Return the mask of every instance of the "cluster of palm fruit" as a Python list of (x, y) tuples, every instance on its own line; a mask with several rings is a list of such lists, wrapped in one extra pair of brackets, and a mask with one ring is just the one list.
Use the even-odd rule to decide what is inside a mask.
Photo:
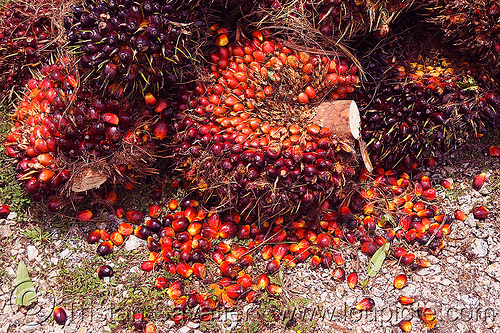
[[(373, 177), (364, 172), (359, 176), (364, 185), (347, 202), (333, 204), (325, 200), (320, 216), (295, 219), (283, 216), (264, 222), (232, 212), (222, 212), (205, 209), (198, 200), (186, 198), (178, 205), (176, 200), (165, 198), (159, 188), (152, 191), (153, 203), (146, 209), (126, 210), (120, 206), (115, 206), (115, 216), (128, 220), (121, 223), (116, 231), (96, 230), (89, 234), (88, 242), (92, 244), (100, 242), (96, 249), (99, 255), (106, 256), (124, 243), (128, 237), (137, 237), (147, 242), (148, 258), (140, 264), (143, 271), (155, 273), (154, 287), (164, 291), (172, 301), (173, 320), (178, 324), (187, 320), (211, 320), (213, 313), (221, 308), (230, 309), (242, 302), (257, 302), (263, 293), (274, 295), (282, 292), (281, 287), (271, 282), (278, 271), (291, 269), (302, 263), (312, 269), (326, 269), (330, 271), (332, 279), (338, 283), (347, 283), (350, 288), (359, 288), (358, 278), (365, 278), (366, 273), (356, 271), (344, 260), (346, 247), (355, 248), (371, 258), (381, 246), (387, 247), (388, 259), (400, 265), (405, 273), (395, 277), (395, 288), (402, 289), (406, 282), (406, 276), (413, 271), (431, 266), (427, 260), (415, 257), (414, 250), (426, 249), (436, 254), (445, 246), (444, 240), (454, 219), (465, 220), (465, 215), (458, 210), (453, 218), (435, 206), (436, 192), (428, 178), (415, 169), (408, 173), (376, 168)], [(359, 311), (373, 308), (373, 300), (365, 298), (356, 306)], [(98, 269), (99, 277), (112, 276), (115, 272), (106, 265)], [(137, 329), (145, 328), (144, 318), (133, 321)], [(412, 304), (413, 298), (400, 296), (400, 304)], [(179, 182), (174, 179), (172, 183), (179, 187)]]
[(36, 4), (28, 2), (11, 2), (0, 9), (0, 93), (3, 97), (7, 92), (23, 87), (31, 77), (31, 70), (40, 67), (40, 63), (46, 60), (49, 56), (56, 48), (57, 41), (53, 39), (59, 34), (57, 28), (52, 26), (52, 19), (54, 10), (57, 5), (57, 1), (41, 1)]
[[(316, 0), (298, 1), (290, 1), (258, 0), (259, 7), (272, 10), (275, 14), (269, 16), (270, 20), (277, 21), (293, 30), (304, 28), (304, 32), (311, 28), (315, 28), (323, 35), (329, 37), (333, 37), (337, 40), (348, 41), (353, 38), (372, 32), (374, 32), (380, 37), (385, 36), (389, 30), (389, 23), (402, 12), (412, 7), (414, 1), (390, 0), (376, 1), (364, 0), (360, 1), (350, 0), (336, 0), (320, 1)], [(273, 25), (277, 23), (271, 22)]]
[(165, 100), (156, 101), (152, 94), (135, 101), (122, 102), (113, 87), (105, 100), (88, 87), (79, 85), (76, 70), (68, 66), (69, 59), (60, 63), (43, 66), (40, 79), (32, 78), (28, 83), (24, 99), (17, 105), (14, 116), (14, 123), (4, 143), (7, 156), (16, 159), (15, 167), (18, 179), (24, 182), (26, 190), (33, 198), (37, 199), (57, 193), (62, 185), (75, 174), (85, 175), (86, 168), (95, 167), (104, 180), (108, 178), (116, 183), (133, 183), (140, 177), (146, 174), (144, 169), (149, 169), (150, 155), (157, 144), (153, 141), (163, 139), (167, 133), (167, 118), (173, 114)]
[(477, 1), (472, 0), (460, 1), (429, 0), (424, 2), (427, 13), (428, 21), (435, 25), (443, 34), (444, 40), (453, 44), (462, 52), (466, 55), (479, 59), (489, 66), (498, 69), (500, 58), (500, 5), (498, 1), (484, 0)]
[(387, 45), (374, 51), (366, 61), (365, 65), (371, 76), (357, 95), (357, 100), (363, 110), (362, 119), (362, 134), (367, 143), (370, 156), (374, 163), (389, 166), (403, 164), (407, 167), (416, 162), (428, 159), (440, 160), (443, 152), (463, 142), (474, 135), (484, 134), (488, 125), (498, 123), (500, 104), (500, 97), (495, 82), (489, 74), (473, 63), (462, 63), (435, 53), (429, 56), (409, 48), (410, 43), (402, 35), (391, 39)]
[(215, 193), (222, 206), (227, 209), (236, 208), (238, 212), (270, 216), (300, 209), (311, 204), (316, 204), (339, 191), (347, 178), (352, 175), (353, 154), (349, 146), (332, 136), (331, 130), (313, 123), (314, 107), (324, 99), (344, 98), (354, 91), (354, 87), (358, 82), (356, 66), (350, 65), (346, 59), (331, 59), (313, 52), (299, 52), (265, 36), (259, 31), (253, 31), (253, 37), (240, 44), (236, 43), (218, 47), (217, 51), (210, 56), (212, 64), (209, 69), (210, 76), (204, 81), (197, 83), (193, 94), (183, 94), (178, 113), (173, 121), (174, 137), (173, 149), (179, 168), (197, 189), (206, 193), (208, 198)]
[[(65, 20), (65, 25), (68, 30), (68, 38), (76, 53), (81, 54), (80, 65), (86, 76), (94, 80), (96, 85), (106, 87), (114, 83), (123, 87), (126, 93), (138, 91), (143, 93), (147, 90), (152, 92), (171, 87), (178, 79), (178, 75), (185, 75), (193, 70), (190, 58), (195, 57), (195, 42), (200, 43), (201, 39), (196, 30), (204, 25), (202, 9), (191, 1), (162, 1), (152, 0), (136, 2), (131, 0), (114, 0), (110, 1), (90, 0), (79, 6), (75, 6), (71, 16)], [(184, 73), (180, 68), (185, 64)]]

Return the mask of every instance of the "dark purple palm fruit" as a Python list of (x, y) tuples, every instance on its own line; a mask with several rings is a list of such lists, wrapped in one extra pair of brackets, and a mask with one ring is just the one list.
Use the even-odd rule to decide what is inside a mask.
[(172, 80), (172, 75), (181, 71), (174, 68), (188, 66), (195, 55), (193, 37), (197, 36), (199, 28), (203, 25), (203, 17), (202, 8), (193, 1), (176, 1), (166, 4), (162, 1), (152, 0), (138, 2), (114, 0), (106, 1), (89, 0), (80, 6), (75, 6), (68, 20), (72, 23), (68, 32), (68, 38), (73, 48), (80, 56), (80, 65), (85, 77), (89, 77), (96, 87), (122, 86), (125, 97), (134, 92), (140, 92), (144, 94), (148, 91), (154, 93), (175, 83), (177, 79)]

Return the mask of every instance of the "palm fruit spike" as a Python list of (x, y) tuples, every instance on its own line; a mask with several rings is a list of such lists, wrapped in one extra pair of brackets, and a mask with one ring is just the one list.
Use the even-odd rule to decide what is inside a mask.
[(65, 22), (70, 43), (81, 56), (80, 65), (85, 72), (85, 76), (95, 80), (97, 84), (105, 87), (114, 84), (123, 88), (126, 95), (135, 92), (157, 91), (170, 86), (178, 80), (174, 67), (187, 65), (185, 72), (190, 72), (191, 66), (189, 58), (194, 56), (193, 44), (190, 39), (203, 24), (201, 9), (195, 5), (193, 1), (174, 1), (164, 2), (153, 0), (138, 2), (123, 0), (104, 1), (88, 0), (81, 6), (75, 6), (71, 15)]
[[(297, 30), (307, 36), (316, 35), (322, 35), (333, 38), (337, 41), (349, 41), (355, 38), (373, 32), (379, 37), (383, 37), (389, 32), (389, 24), (402, 12), (409, 9), (415, 1), (398, 1), (384, 0), (373, 3), (366, 1), (345, 0), (341, 1), (325, 1), (319, 2), (312, 0), (301, 1), (300, 3), (292, 1), (267, 1), (263, 0), (258, 2), (262, 10), (256, 12), (262, 20), (259, 24), (266, 23), (275, 26), (283, 26), (288, 27), (292, 30)], [(267, 19), (272, 19), (272, 22), (267, 22)]]
[(6, 96), (7, 91), (14, 89), (14, 91), (24, 86), (31, 77), (31, 71), (35, 68), (41, 68), (40, 64), (45, 61), (48, 57), (55, 49), (57, 45), (57, 41), (52, 40), (58, 32), (52, 24), (53, 14), (55, 10), (60, 11), (60, 1), (35, 1), (29, 0), (27, 1), (9, 3), (0, 9), (0, 99)]
[[(362, 129), (363, 139), (367, 142), (369, 154), (374, 164), (391, 167), (401, 164), (407, 167), (416, 162), (431, 158), (440, 161), (443, 152), (459, 144), (475, 133), (485, 133), (486, 124), (498, 123), (498, 110), (500, 110), (500, 96), (494, 89), (494, 80), (478, 67), (472, 64), (463, 63), (435, 55), (428, 57), (407, 45), (414, 45), (403, 34), (390, 39), (387, 49), (382, 48), (375, 51), (372, 60), (365, 64), (371, 73), (373, 80), (366, 85), (367, 89), (358, 94), (358, 99), (365, 111), (362, 115)], [(403, 50), (400, 55), (395, 53), (394, 49)], [(478, 89), (469, 89), (472, 85)]]
[(267, 39), (262, 42), (256, 37), (245, 41), (243, 45), (231, 44), (227, 47), (219, 47), (218, 51), (211, 55), (211, 80), (197, 84), (195, 91), (188, 101), (179, 104), (181, 111), (173, 125), (175, 133), (175, 151), (180, 169), (184, 171), (186, 179), (209, 197), (215, 190), (226, 203), (220, 206), (234, 207), (241, 212), (261, 213), (268, 216), (293, 211), (316, 204), (321, 198), (334, 193), (352, 173), (352, 150), (343, 142), (332, 135), (329, 128), (321, 127), (312, 122), (317, 104), (321, 99), (346, 97), (358, 81), (355, 71), (346, 59), (329, 59), (325, 56), (295, 51), (274, 40)]
[(481, 60), (485, 65), (497, 67), (500, 60), (500, 40), (499, 25), (500, 7), (499, 3), (495, 1), (479, 0), (454, 1), (434, 0), (425, 0), (424, 7), (428, 8), (429, 15), (427, 20), (438, 28), (443, 34), (443, 39), (454, 44), (463, 54)]
[[(77, 76), (65, 63), (51, 65), (47, 65), (42, 68), (43, 77), (29, 80), (24, 98), (17, 106), (14, 113), (14, 124), (4, 143), (6, 155), (17, 160), (16, 169), (18, 180), (23, 181), (27, 191), (33, 198), (38, 199), (64, 190), (64, 195), (74, 192), (86, 191), (99, 186), (110, 177), (120, 183), (135, 182), (148, 173), (153, 160), (149, 153), (154, 150), (156, 138), (149, 135), (154, 123), (165, 122), (172, 110), (167, 108), (158, 113), (153, 110), (155, 106), (147, 105), (140, 100), (132, 102), (119, 102), (110, 94), (105, 101), (94, 95), (85, 87), (79, 87)], [(69, 186), (61, 186), (71, 177), (70, 170), (75, 173)]]

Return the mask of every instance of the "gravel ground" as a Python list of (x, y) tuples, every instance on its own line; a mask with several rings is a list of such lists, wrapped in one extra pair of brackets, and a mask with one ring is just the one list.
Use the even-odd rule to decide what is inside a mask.
[[(442, 178), (453, 177), (454, 191), (440, 191), (441, 203), (449, 214), (459, 208), (469, 215), (464, 222), (455, 221), (444, 249), (436, 256), (416, 250), (417, 257), (428, 259), (432, 266), (415, 272), (406, 271), (409, 283), (400, 291), (393, 287), (394, 277), (405, 270), (393, 260), (387, 258), (379, 274), (370, 280), (365, 288), (348, 289), (347, 284), (333, 281), (330, 271), (321, 269), (313, 271), (301, 264), (294, 269), (283, 272), (284, 300), (291, 300), (296, 305), (293, 319), (291, 305), (285, 312), (277, 310), (280, 319), (271, 327), (263, 324), (259, 331), (305, 331), (309, 330), (317, 332), (402, 332), (397, 325), (403, 319), (410, 320), (413, 326), (412, 332), (500, 332), (500, 240), (498, 224), (500, 202), (499, 193), (500, 176), (495, 167), (498, 159), (489, 158), (492, 165), (486, 166), (482, 163), (466, 163), (459, 167), (442, 167), (428, 174), (437, 184)], [(72, 227), (66, 233), (52, 228), (49, 241), (28, 237), (20, 231), (33, 229), (37, 224), (16, 221), (16, 213), (12, 212), (7, 219), (0, 219), (1, 270), (0, 319), (0, 332), (124, 332), (124, 329), (110, 327), (111, 309), (122, 298), (127, 297), (128, 275), (124, 274), (100, 281), (100, 300), (85, 307), (77, 306), (71, 310), (74, 294), (67, 294), (68, 287), (60, 278), (62, 270), (84, 269), (86, 260), (96, 265), (106, 262), (95, 254), (95, 247), (83, 241), (92, 228)], [(188, 322), (180, 327), (168, 320), (159, 325), (158, 332), (173, 332), (232, 331), (259, 320), (259, 304), (245, 304), (235, 312), (222, 314), (207, 327), (195, 322)], [(12, 295), (17, 264), (21, 258), (25, 261), (38, 293), (38, 303), (33, 309), (17, 309)], [(136, 254), (144, 251), (144, 243), (132, 236), (113, 258), (113, 265), (126, 268), (129, 273), (140, 277), (145, 274), (138, 268), (141, 257)], [(364, 281), (368, 258), (354, 247), (342, 249), (346, 265), (346, 275), (355, 269), (360, 275), (360, 281)], [(65, 326), (58, 325), (50, 318), (54, 304), (63, 304), (71, 316)], [(436, 314), (437, 324), (434, 329), (428, 329), (418, 317), (417, 310), (422, 307), (432, 308)], [(473, 177), (485, 169), (491, 170), (482, 189), (478, 192), (470, 187)], [(372, 297), (376, 305), (371, 311), (360, 312), (353, 309), (363, 297)], [(471, 213), (472, 208), (483, 204), (491, 210), (489, 216), (483, 221), (476, 220)], [(415, 298), (415, 304), (402, 306), (396, 298), (401, 295)], [(133, 254), (138, 262), (128, 262), (127, 254)], [(114, 291), (106, 294), (106, 290)]]

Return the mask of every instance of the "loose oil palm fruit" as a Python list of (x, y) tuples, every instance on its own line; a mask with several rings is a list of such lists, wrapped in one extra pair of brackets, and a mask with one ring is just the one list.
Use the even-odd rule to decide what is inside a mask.
[(407, 279), (407, 278), (405, 274), (400, 274), (396, 276), (394, 280), (394, 287), (397, 289), (401, 289), (406, 285)]
[(370, 298), (364, 298), (356, 305), (356, 309), (360, 311), (366, 311), (372, 309), (375, 304), (374, 300)]
[(100, 267), (99, 267), (97, 271), (98, 277), (101, 279), (105, 277), (112, 277), (114, 273), (112, 267), (108, 265), (104, 265)]
[(53, 318), (56, 323), (60, 325), (64, 325), (66, 323), (67, 319), (67, 314), (65, 310), (62, 307), (56, 306), (53, 311)]

